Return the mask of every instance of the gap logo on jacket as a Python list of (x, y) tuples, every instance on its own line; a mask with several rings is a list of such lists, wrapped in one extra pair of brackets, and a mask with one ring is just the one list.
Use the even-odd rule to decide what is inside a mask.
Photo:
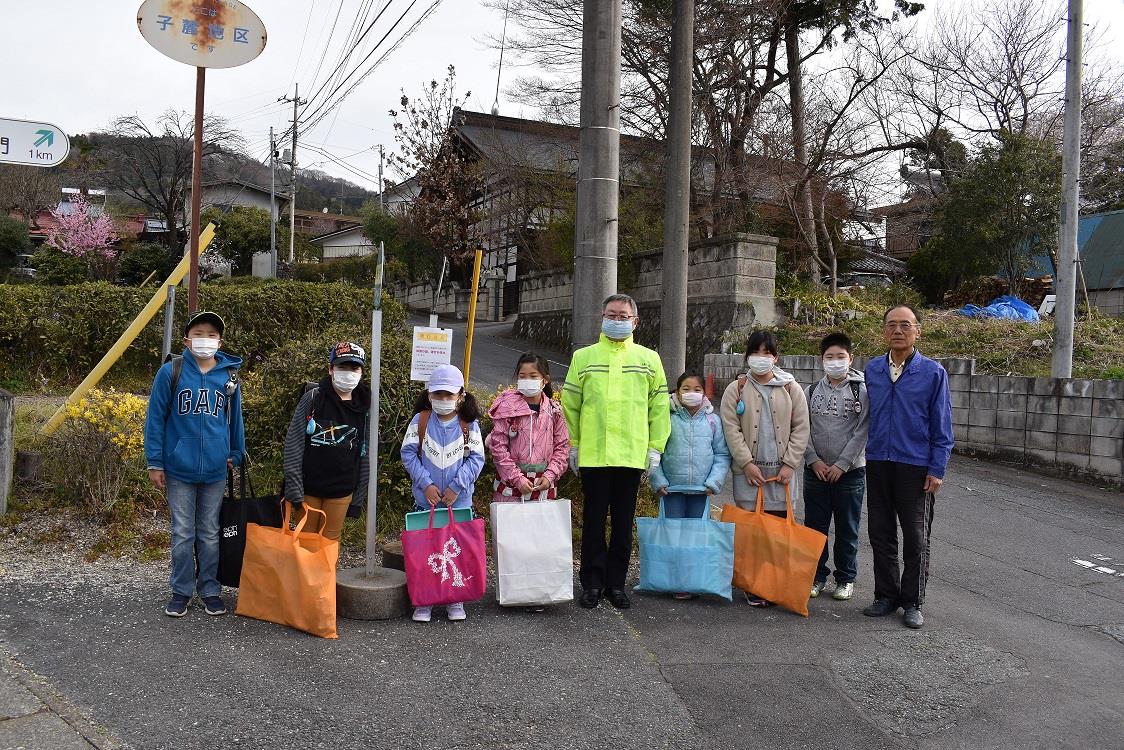
[(178, 481), (196, 484), (213, 483), (226, 479), (228, 458), (238, 465), (242, 463), (245, 447), (240, 385), (234, 384), (232, 397), (227, 397), (227, 386), (242, 363), (241, 359), (221, 351), (217, 352), (215, 366), (203, 374), (190, 350), (185, 350), (175, 395), (171, 393), (172, 362), (165, 363), (157, 372), (150, 395), (144, 433), (145, 457), (148, 468), (161, 470)]
[(467, 424), (467, 436), (458, 417), (445, 421), (432, 412), (428, 419), (425, 436), (419, 436), (420, 413), (414, 415), (404, 438), (400, 455), (412, 481), (415, 506), (422, 509), (430, 507), (424, 492), (432, 484), (442, 493), (451, 486), (458, 495), (453, 508), (471, 507), (475, 482), (484, 467), (484, 447), (478, 422)]

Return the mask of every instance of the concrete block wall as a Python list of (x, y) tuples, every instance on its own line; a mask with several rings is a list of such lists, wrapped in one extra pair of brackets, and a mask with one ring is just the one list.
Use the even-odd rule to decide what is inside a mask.
[[(688, 302), (689, 362), (699, 367), (703, 355), (719, 346), (722, 335), (726, 330), (753, 325), (770, 325), (777, 322), (775, 303), (775, 270), (777, 238), (759, 235), (736, 234), (697, 242), (690, 244), (688, 263)], [(570, 348), (570, 323), (573, 301), (572, 275), (558, 270), (525, 275), (520, 278), (519, 317), (515, 327), (515, 336), (562, 350)], [(662, 249), (637, 254), (637, 282), (625, 291), (635, 298), (640, 308), (641, 326), (637, 334), (639, 342), (650, 346), (658, 342), (659, 314), (662, 302)]]
[[(410, 310), (429, 313), (433, 304), (433, 288), (429, 282), (409, 285), (401, 284), (392, 285), (389, 289), (393, 296)], [(436, 310), (440, 316), (467, 320), (470, 303), (470, 291), (447, 283), (442, 289), (437, 301)], [(476, 320), (494, 320), (493, 284), (482, 284), (478, 294)]]
[[(956, 452), (965, 454), (1011, 460), (1060, 475), (1084, 479), (1124, 488), (1124, 380), (1090, 380), (977, 375), (973, 359), (938, 359), (948, 372)], [(744, 371), (743, 354), (707, 354), (703, 370), (714, 377), (715, 394), (720, 395), (728, 383)], [(803, 386), (819, 380), (823, 375), (819, 356), (782, 356), (780, 366), (793, 374)], [(866, 365), (865, 358), (855, 358), (859, 369)]]

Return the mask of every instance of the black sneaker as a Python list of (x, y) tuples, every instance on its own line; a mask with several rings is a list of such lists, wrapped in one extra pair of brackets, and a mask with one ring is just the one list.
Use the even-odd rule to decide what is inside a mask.
[(224, 615), (228, 612), (225, 604), (220, 596), (212, 596), (202, 598), (207, 615), (218, 616)]
[(897, 611), (900, 605), (886, 598), (878, 598), (869, 606), (862, 611), (863, 615), (870, 617), (882, 617), (893, 613)]
[(174, 594), (164, 610), (165, 614), (172, 617), (183, 617), (186, 613), (192, 597), (176, 594)]

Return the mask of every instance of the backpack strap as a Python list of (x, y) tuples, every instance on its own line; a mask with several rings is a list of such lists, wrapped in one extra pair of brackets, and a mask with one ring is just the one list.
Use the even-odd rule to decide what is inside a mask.
[(419, 439), (417, 448), (419, 459), (423, 456), (423, 452), (422, 445), (426, 437), (429, 420), (432, 414), (432, 410), (424, 410), (419, 412), (418, 431)]
[(172, 363), (170, 385), (170, 394), (165, 416), (165, 421), (171, 415), (173, 402), (175, 401), (178, 384), (183, 368), (183, 355), (170, 355), (169, 360)]

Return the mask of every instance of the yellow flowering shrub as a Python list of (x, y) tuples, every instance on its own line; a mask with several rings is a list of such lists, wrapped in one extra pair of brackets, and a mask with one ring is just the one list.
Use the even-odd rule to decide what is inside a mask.
[(79, 504), (95, 515), (110, 513), (119, 501), (149, 494), (145, 484), (146, 474), (143, 453), (143, 433), (148, 401), (135, 395), (111, 390), (93, 390), (85, 397), (67, 406), (65, 420), (49, 444), (46, 458), (51, 470), (49, 475), (59, 495), (67, 502)]

